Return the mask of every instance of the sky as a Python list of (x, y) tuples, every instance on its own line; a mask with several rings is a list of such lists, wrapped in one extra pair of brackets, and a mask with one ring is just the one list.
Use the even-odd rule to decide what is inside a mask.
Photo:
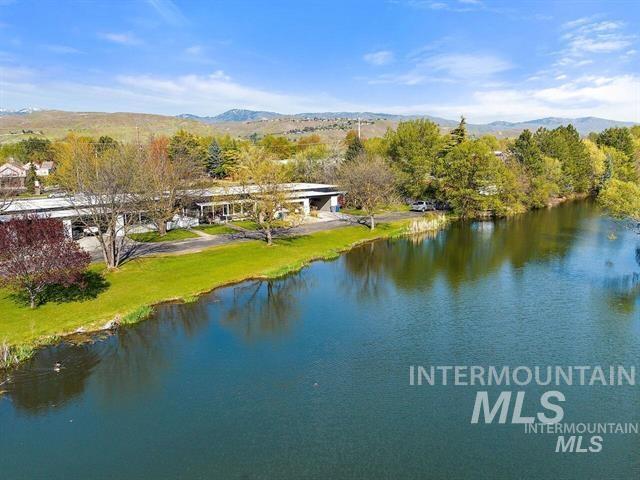
[(489, 0), (269, 0), (186, 1), (156, 0), (38, 0), (0, 0), (0, 108), (12, 110), (26, 107), (78, 111), (120, 111), (169, 114), (215, 115), (233, 107), (287, 113), (338, 111), (367, 111), (404, 114), (423, 114), (453, 119), (463, 115), (471, 122), (518, 121), (551, 116), (571, 117), (592, 116), (640, 122), (640, 0), (493, 1)]

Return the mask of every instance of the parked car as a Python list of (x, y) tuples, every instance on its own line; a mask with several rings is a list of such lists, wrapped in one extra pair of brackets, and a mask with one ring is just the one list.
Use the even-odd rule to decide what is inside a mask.
[(424, 212), (429, 211), (436, 211), (436, 205), (435, 201), (431, 200), (419, 200), (411, 204), (410, 209), (412, 211)]
[(87, 227), (83, 228), (83, 232), (84, 236), (97, 236), (100, 232), (100, 231), (99, 227), (95, 226), (89, 226), (91, 227)]

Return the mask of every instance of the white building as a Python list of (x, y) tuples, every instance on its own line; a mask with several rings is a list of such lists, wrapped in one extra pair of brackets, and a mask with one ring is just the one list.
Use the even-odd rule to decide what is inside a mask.
[[(242, 218), (251, 206), (246, 198), (247, 189), (255, 189), (256, 187), (245, 187), (233, 186), (228, 188), (218, 187), (184, 192), (186, 197), (194, 199), (189, 205), (183, 209), (183, 214), (172, 223), (179, 227), (189, 227), (203, 223), (222, 222)], [(61, 219), (70, 235), (81, 236), (89, 230), (82, 220), (84, 206), (90, 206), (90, 199), (82, 196), (73, 197), (16, 199), (0, 214), (0, 222), (17, 216), (32, 215)], [(282, 185), (289, 199), (283, 208), (291, 211), (295, 209), (306, 216), (313, 210), (330, 212), (339, 210), (339, 196), (345, 192), (338, 191), (335, 185), (309, 183), (291, 183)], [(130, 212), (139, 216), (141, 223), (148, 223), (143, 220), (144, 212)]]

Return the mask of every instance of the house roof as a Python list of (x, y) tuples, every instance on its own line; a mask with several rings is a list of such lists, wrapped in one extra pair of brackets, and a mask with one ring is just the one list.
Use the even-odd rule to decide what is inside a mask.
[(12, 163), (8, 162), (0, 166), (0, 176), (5, 177), (21, 177), (26, 176), (26, 169), (19, 165)]

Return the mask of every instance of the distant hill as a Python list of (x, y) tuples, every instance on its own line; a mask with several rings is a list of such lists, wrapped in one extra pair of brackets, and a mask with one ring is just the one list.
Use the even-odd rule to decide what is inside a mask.
[[(152, 135), (171, 135), (181, 128), (202, 135), (216, 135), (225, 134), (247, 138), (253, 134), (264, 135), (268, 134), (283, 135), (293, 139), (313, 133), (320, 135), (323, 141), (338, 145), (348, 130), (357, 128), (357, 118), (361, 119), (362, 134), (368, 138), (383, 135), (388, 128), (395, 128), (398, 122), (416, 118), (426, 118), (440, 125), (445, 132), (457, 125), (458, 121), (428, 116), (409, 116), (368, 112), (317, 112), (288, 115), (272, 112), (234, 109), (215, 116), (199, 116), (188, 114), (173, 116), (132, 113), (73, 112), (50, 110), (24, 109), (16, 111), (0, 111), (0, 142), (17, 141), (32, 135), (40, 135), (50, 138), (60, 138), (71, 132), (92, 136), (109, 135), (120, 140), (130, 141), (138, 138), (145, 139)], [(501, 138), (517, 136), (524, 129), (535, 130), (540, 127), (551, 128), (572, 123), (582, 135), (603, 130), (613, 126), (629, 126), (633, 123), (591, 117), (573, 118), (549, 117), (522, 122), (497, 121), (486, 124), (468, 124), (468, 130), (472, 135), (493, 134)]]
[(563, 118), (558, 117), (548, 117), (539, 119), (520, 122), (508, 122), (500, 121), (494, 122), (484, 125), (476, 125), (480, 129), (487, 128), (487, 131), (492, 132), (507, 130), (522, 130), (527, 129), (532, 130), (536, 130), (541, 127), (549, 129), (557, 128), (558, 126), (571, 124), (577, 129), (580, 134), (585, 135), (591, 132), (600, 132), (608, 128), (615, 127), (624, 127), (633, 126), (634, 122), (628, 122), (612, 120), (595, 117)]
[(0, 108), (0, 116), (3, 115), (24, 115), (36, 112), (41, 111), (41, 109), (27, 107), (29, 108), (25, 108), (17, 110), (12, 110), (4, 109)]
[(215, 116), (198, 116), (190, 114), (183, 114), (176, 116), (179, 118), (196, 120), (205, 123), (230, 122), (236, 122), (257, 121), (268, 120), (285, 116), (285, 115), (273, 112), (263, 111), (257, 111), (241, 109), (232, 109)]
[[(230, 122), (253, 122), (287, 118), (292, 119), (319, 120), (355, 120), (359, 119), (369, 121), (383, 120), (396, 122), (419, 118), (428, 119), (445, 128), (456, 126), (459, 121), (425, 115), (404, 115), (368, 112), (311, 112), (287, 115), (275, 112), (234, 109), (218, 115), (202, 117), (189, 114), (184, 114), (177, 116), (207, 123)], [(607, 128), (618, 126), (631, 126), (635, 123), (592, 117), (569, 118), (553, 117), (518, 122), (496, 121), (486, 124), (468, 124), (469, 132), (477, 134), (503, 132), (510, 134), (521, 131), (525, 129), (536, 130), (541, 127), (552, 129), (562, 125), (572, 124), (581, 134), (585, 135), (591, 132), (599, 132)]]

